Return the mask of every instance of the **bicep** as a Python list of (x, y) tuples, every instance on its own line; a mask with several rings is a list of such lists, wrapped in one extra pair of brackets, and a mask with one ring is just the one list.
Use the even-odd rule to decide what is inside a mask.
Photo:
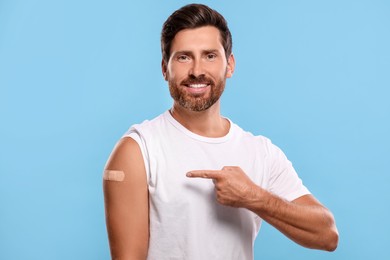
[(137, 143), (132, 138), (123, 138), (118, 143), (111, 154), (104, 171), (116, 171), (123, 172), (123, 178), (111, 180), (103, 179), (103, 187), (105, 203), (106, 222), (112, 257), (121, 257), (134, 256), (145, 258), (147, 253), (149, 233), (148, 202), (148, 192), (145, 168), (141, 151)]

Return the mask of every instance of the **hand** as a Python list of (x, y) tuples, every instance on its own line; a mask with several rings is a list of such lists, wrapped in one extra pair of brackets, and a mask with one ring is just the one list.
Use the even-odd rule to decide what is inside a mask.
[(218, 202), (223, 205), (235, 207), (243, 207), (251, 201), (255, 200), (255, 192), (259, 187), (249, 179), (249, 178), (240, 167), (234, 166), (226, 166), (219, 170), (197, 170), (191, 171), (187, 173), (187, 177), (194, 178), (203, 178), (212, 179), (215, 186), (216, 193), (216, 197)]

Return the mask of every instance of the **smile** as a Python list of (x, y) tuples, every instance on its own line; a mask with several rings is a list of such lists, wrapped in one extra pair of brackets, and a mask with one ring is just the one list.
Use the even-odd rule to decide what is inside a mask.
[(190, 84), (188, 85), (187, 86), (187, 87), (194, 88), (204, 88), (208, 86), (208, 84)]

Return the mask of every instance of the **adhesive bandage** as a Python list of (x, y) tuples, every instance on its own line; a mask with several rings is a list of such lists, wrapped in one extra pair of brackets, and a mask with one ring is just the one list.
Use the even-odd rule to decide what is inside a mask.
[(103, 176), (103, 180), (112, 181), (118, 181), (120, 182), (124, 180), (125, 175), (123, 171), (115, 170), (105, 170)]

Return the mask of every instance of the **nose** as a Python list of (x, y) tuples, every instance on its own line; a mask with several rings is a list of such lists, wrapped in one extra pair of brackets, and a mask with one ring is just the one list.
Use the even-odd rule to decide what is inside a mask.
[(205, 74), (203, 68), (201, 61), (202, 60), (196, 59), (194, 59), (192, 63), (192, 67), (191, 68), (189, 71), (190, 76), (197, 77), (198, 77)]

